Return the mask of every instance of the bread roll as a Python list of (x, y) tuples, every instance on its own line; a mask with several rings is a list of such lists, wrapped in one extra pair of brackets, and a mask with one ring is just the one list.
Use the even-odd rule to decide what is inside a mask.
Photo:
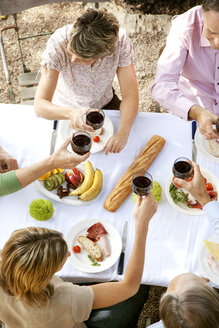
[(219, 157), (219, 139), (215, 140), (217, 139), (211, 139), (213, 140), (208, 140), (209, 148), (211, 154), (216, 157)]
[(86, 249), (93, 258), (100, 262), (103, 260), (103, 254), (100, 247), (94, 242), (88, 238), (84, 236), (79, 236), (78, 238), (78, 242)]
[(154, 135), (144, 147), (131, 165), (125, 173), (118, 182), (110, 194), (107, 198), (104, 204), (104, 208), (109, 211), (114, 212), (116, 211), (132, 191), (132, 181), (133, 175), (141, 171), (147, 171), (147, 170), (153, 162), (164, 146), (166, 141), (160, 136)]

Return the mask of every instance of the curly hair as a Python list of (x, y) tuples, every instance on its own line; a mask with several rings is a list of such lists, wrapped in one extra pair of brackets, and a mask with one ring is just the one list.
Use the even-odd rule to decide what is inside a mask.
[(116, 41), (119, 31), (119, 23), (116, 17), (112, 14), (108, 13), (104, 10), (98, 10), (88, 9), (83, 15), (78, 18), (76, 22), (73, 26), (70, 36), (69, 42), (69, 46), (73, 53), (77, 56), (83, 59), (98, 59), (107, 56), (111, 55), (115, 52), (116, 48)]
[(68, 253), (67, 245), (60, 232), (49, 229), (36, 227), (30, 227), (14, 231), (9, 239), (6, 243), (1, 253), (0, 272), (0, 286), (5, 293), (12, 296), (15, 296), (29, 305), (39, 307), (48, 304), (50, 298), (54, 292), (54, 288), (49, 282), (54, 274), (63, 262)]
[(160, 301), (160, 316), (164, 324), (165, 328), (218, 328), (219, 322), (219, 295), (211, 287), (207, 285), (195, 285), (191, 288), (188, 289), (179, 295), (171, 293), (165, 293), (162, 297)]

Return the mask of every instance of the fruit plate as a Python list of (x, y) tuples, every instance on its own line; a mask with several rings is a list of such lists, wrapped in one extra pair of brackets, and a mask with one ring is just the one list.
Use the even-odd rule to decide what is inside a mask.
[(208, 141), (204, 138), (200, 132), (199, 128), (197, 128), (195, 135), (195, 144), (197, 149), (204, 157), (210, 161), (215, 163), (219, 163), (219, 157), (214, 156), (210, 153), (209, 144), (208, 146)]
[[(214, 272), (210, 266), (209, 267), (208, 260), (209, 254), (210, 254), (203, 242), (199, 255), (199, 263), (202, 270), (206, 277), (211, 280), (214, 284), (219, 285), (219, 272), (218, 275)], [(219, 243), (219, 236), (218, 234), (214, 234), (207, 238), (207, 240), (214, 242)]]
[[(108, 269), (115, 264), (121, 253), (122, 246), (121, 237), (117, 230), (112, 224), (107, 221), (94, 218), (88, 219), (76, 222), (70, 229), (66, 235), (65, 239), (68, 245), (69, 250), (71, 254), (68, 259), (72, 266), (80, 271), (90, 273), (95, 273), (104, 271)], [(92, 264), (88, 257), (89, 253), (79, 244), (77, 240), (80, 235), (86, 236), (87, 230), (88, 228), (98, 222), (102, 223), (108, 234), (108, 240), (111, 251), (111, 255), (108, 257), (104, 257), (103, 262), (98, 262), (101, 266), (92, 266)], [(72, 249), (74, 245), (80, 245), (81, 249), (81, 253), (74, 253)]]
[[(33, 183), (35, 183), (35, 185), (39, 191), (41, 193), (45, 196), (53, 200), (63, 203), (71, 205), (89, 205), (97, 200), (101, 192), (93, 199), (89, 201), (82, 201), (78, 199), (78, 196), (69, 196), (63, 197), (61, 200), (57, 194), (57, 188), (53, 190), (50, 191), (45, 188), (44, 185), (44, 181), (41, 181), (37, 180)], [(83, 165), (78, 165), (77, 167), (84, 175), (84, 172)], [(70, 170), (65, 170), (61, 173), (65, 174), (65, 173)], [(66, 182), (65, 182), (61, 185), (66, 186)]]
[[(193, 208), (189, 208), (186, 204), (182, 203), (175, 204), (169, 192), (169, 188), (171, 183), (172, 183), (172, 177), (174, 176), (170, 176), (165, 186), (165, 191), (167, 199), (172, 206), (177, 210), (187, 215), (203, 215), (204, 213), (204, 211), (200, 209)], [(201, 168), (201, 172), (203, 176), (207, 179), (207, 182), (212, 183), (214, 191), (216, 191), (218, 194), (219, 196), (219, 181), (217, 177), (214, 174), (207, 170)]]
[[(104, 132), (103, 134), (98, 137), (100, 137), (100, 141), (98, 143), (93, 141), (92, 142), (91, 153), (96, 153), (102, 151), (107, 142), (113, 135), (114, 131), (113, 124), (110, 118), (105, 114), (105, 118), (103, 128), (104, 128)], [(69, 126), (69, 121), (63, 120), (61, 122), (60, 120), (60, 125), (59, 129), (61, 137), (61, 141), (63, 142), (71, 135), (76, 131)], [(72, 152), (71, 146), (69, 146), (69, 150)]]

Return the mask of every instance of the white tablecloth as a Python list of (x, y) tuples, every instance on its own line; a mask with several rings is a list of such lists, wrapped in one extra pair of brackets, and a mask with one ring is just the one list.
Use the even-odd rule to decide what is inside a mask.
[[(38, 192), (34, 183), (16, 193), (0, 198), (0, 248), (2, 247), (13, 230), (28, 226), (43, 226), (61, 231), (65, 235), (74, 223), (81, 219), (94, 218), (100, 218), (111, 222), (118, 230), (122, 234), (124, 223), (128, 219), (128, 240), (125, 255), (125, 267), (130, 256), (134, 235), (134, 219), (132, 214), (134, 205), (130, 196), (115, 213), (110, 213), (103, 208), (104, 201), (120, 177), (126, 170), (152, 135), (158, 134), (164, 137), (166, 141), (165, 147), (151, 166), (148, 171), (152, 174), (153, 178), (161, 184), (163, 191), (163, 199), (159, 204), (158, 211), (151, 221), (147, 239), (145, 264), (142, 283), (166, 286), (173, 277), (183, 272), (193, 272), (201, 275), (198, 258), (202, 240), (213, 233), (213, 229), (205, 215), (199, 216), (187, 216), (171, 207), (166, 198), (164, 191), (165, 185), (171, 173), (173, 163), (176, 158), (182, 156), (190, 158), (192, 154), (191, 129), (191, 124), (169, 114), (139, 113), (135, 121), (125, 149), (119, 154), (111, 154), (107, 156), (102, 152), (91, 155), (90, 160), (95, 168), (99, 168), (103, 173), (104, 179), (102, 192), (97, 201), (87, 206), (72, 206), (53, 201), (55, 212), (54, 218), (45, 222), (39, 222), (28, 217), (28, 209), (30, 202), (35, 198), (46, 198)], [(52, 121), (36, 118), (32, 106), (12, 105), (0, 104), (0, 145), (18, 160), (21, 168), (45, 157), (49, 154), (52, 128)], [(118, 262), (108, 270), (97, 274), (91, 274), (83, 273), (73, 268), (67, 261), (63, 268), (59, 273), (63, 278), (70, 279), (76, 282), (103, 281), (116, 279), (120, 280), (124, 276), (117, 276), (117, 270)], [(116, 132), (119, 125), (119, 111), (107, 111), (107, 115), (111, 118)], [(200, 162), (219, 177), (218, 166), (206, 161), (200, 157)]]

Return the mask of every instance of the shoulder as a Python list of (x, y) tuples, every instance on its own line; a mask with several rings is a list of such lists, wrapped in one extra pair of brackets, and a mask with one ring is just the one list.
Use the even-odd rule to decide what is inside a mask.
[(118, 39), (119, 43), (125, 42), (123, 41), (128, 39), (128, 35), (127, 31), (123, 28), (120, 27), (119, 30)]
[(203, 24), (203, 15), (201, 6), (198, 6), (194, 7), (182, 14), (173, 18), (172, 21), (172, 26), (178, 29), (183, 31), (190, 30), (195, 29), (193, 28)]
[(72, 26), (73, 25), (69, 24), (56, 30), (51, 36), (49, 40), (50, 42), (59, 43), (63, 43), (63, 42), (67, 43), (69, 39), (69, 36), (71, 32)]
[(66, 282), (64, 281), (59, 277), (55, 275), (52, 279), (51, 282), (53, 284), (55, 291), (56, 294), (59, 293), (65, 294), (66, 296), (71, 294), (71, 297), (75, 298), (82, 297), (89, 297), (93, 299), (93, 291), (91, 287), (89, 286), (82, 286), (76, 285), (70, 282)]

